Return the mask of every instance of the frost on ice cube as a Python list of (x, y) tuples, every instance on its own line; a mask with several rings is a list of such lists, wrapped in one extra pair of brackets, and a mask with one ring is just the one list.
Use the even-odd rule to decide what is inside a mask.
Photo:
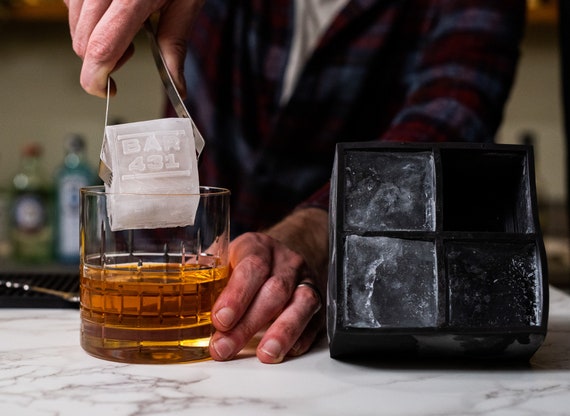
[[(180, 118), (167, 118), (110, 126), (106, 126), (104, 140), (101, 152), (101, 159), (112, 172), (112, 181), (104, 186), (109, 196), (107, 200), (110, 224), (113, 231), (129, 229), (146, 229), (184, 226), (193, 224), (199, 200), (199, 181), (193, 129), (190, 119)], [(178, 194), (192, 196), (174, 197)], [(167, 199), (164, 195), (173, 195)]]
[(464, 327), (495, 327), (499, 328), (512, 327), (525, 327), (531, 325), (539, 325), (541, 321), (541, 311), (539, 307), (540, 293), (539, 294), (540, 277), (537, 268), (537, 256), (535, 244), (526, 243), (471, 242), (450, 242), (446, 246), (448, 270), (450, 306), (450, 325)]
[(348, 327), (367, 328), (390, 327), (431, 327), (437, 324), (437, 287), (435, 246), (433, 242), (384, 237), (366, 237), (351, 235), (346, 238), (344, 266), (345, 302), (344, 315), (344, 324)]
[(345, 175), (345, 190), (346, 200), (345, 207), (346, 225), (349, 229), (359, 231), (410, 230), (430, 231), (435, 229), (435, 172), (432, 152), (364, 152), (354, 151), (347, 153)]

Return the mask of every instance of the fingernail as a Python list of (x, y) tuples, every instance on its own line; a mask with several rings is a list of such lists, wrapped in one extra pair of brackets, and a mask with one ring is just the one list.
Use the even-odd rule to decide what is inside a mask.
[(266, 342), (265, 342), (261, 348), (262, 351), (266, 354), (273, 358), (277, 359), (281, 358), (282, 350), (281, 346), (279, 342), (273, 339), (271, 339)]
[(229, 307), (225, 307), (216, 312), (215, 316), (218, 321), (226, 328), (230, 328), (233, 323), (235, 318), (235, 314), (233, 310)]
[(212, 343), (212, 346), (216, 352), (220, 359), (225, 360), (230, 358), (233, 354), (235, 346), (234, 342), (228, 338), (219, 338)]

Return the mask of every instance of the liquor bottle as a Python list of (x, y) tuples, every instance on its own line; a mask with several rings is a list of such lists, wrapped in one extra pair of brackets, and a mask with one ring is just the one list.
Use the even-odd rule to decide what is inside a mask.
[(10, 210), (10, 196), (9, 189), (2, 183), (0, 186), (0, 261), (4, 260), (9, 258), (11, 254), (11, 250), (10, 231), (9, 226), (10, 220), (9, 216)]
[(42, 156), (43, 150), (41, 146), (35, 143), (24, 146), (22, 150), (19, 172), (13, 177), (12, 186), (11, 233), (13, 256), (15, 260), (28, 263), (43, 263), (51, 261), (53, 257), (52, 194), (51, 185), (42, 167)]
[(96, 176), (94, 171), (84, 159), (85, 142), (81, 135), (69, 135), (65, 143), (65, 156), (62, 164), (55, 175), (57, 228), (56, 233), (56, 258), (59, 263), (79, 263), (79, 255), (80, 192), (81, 188), (95, 184)]

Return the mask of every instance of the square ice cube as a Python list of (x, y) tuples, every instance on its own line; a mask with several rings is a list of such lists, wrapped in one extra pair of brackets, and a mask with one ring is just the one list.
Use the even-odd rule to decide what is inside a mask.
[(438, 321), (438, 290), (435, 245), (432, 241), (422, 241), (385, 237), (368, 237), (349, 235), (346, 239), (344, 258), (344, 281), (345, 293), (344, 324), (348, 327), (367, 328), (390, 327), (408, 327), (415, 328), (436, 326)]
[(346, 225), (348, 229), (358, 231), (411, 230), (430, 231), (435, 229), (435, 170), (432, 152), (393, 152), (353, 151), (347, 153), (345, 173), (345, 199)]

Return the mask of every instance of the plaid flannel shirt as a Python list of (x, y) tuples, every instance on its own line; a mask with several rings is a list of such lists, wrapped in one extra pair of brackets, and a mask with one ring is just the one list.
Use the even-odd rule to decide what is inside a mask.
[(232, 235), (270, 226), (298, 206), (315, 206), (328, 209), (330, 175), (337, 142), (380, 140), (403, 141), (492, 141), (503, 116), (503, 110), (513, 82), (525, 20), (525, 0), (351, 0), (333, 21), (304, 67), (289, 101), (281, 106), (280, 98), (293, 28), (293, 0), (208, 0), (189, 34), (188, 53), (185, 69), (189, 94), (187, 105), (207, 142), (200, 163), (200, 183), (206, 185), (228, 187), (232, 192)]

